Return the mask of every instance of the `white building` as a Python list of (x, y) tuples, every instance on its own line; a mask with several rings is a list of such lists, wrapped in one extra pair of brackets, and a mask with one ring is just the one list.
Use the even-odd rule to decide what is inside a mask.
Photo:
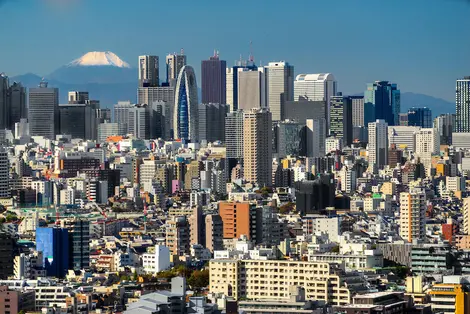
[(22, 253), (18, 256), (15, 256), (14, 263), (14, 273), (15, 279), (37, 279), (40, 277), (46, 277), (46, 271), (43, 267), (43, 256), (42, 252), (33, 252), (35, 253), (26, 254)]
[(433, 128), (426, 128), (419, 130), (416, 134), (416, 151), (415, 149), (416, 154), (421, 155), (438, 154), (440, 150), (440, 145), (439, 136), (437, 130)]
[(284, 103), (293, 99), (293, 95), (294, 89), (293, 85), (294, 67), (283, 61), (279, 62), (271, 62), (265, 67), (265, 71), (267, 71), (267, 104), (272, 114), (272, 121), (279, 121), (283, 120), (282, 114)]
[(333, 152), (340, 151), (342, 150), (343, 146), (343, 142), (341, 138), (332, 137), (328, 137), (325, 141), (325, 150), (326, 154)]
[(340, 230), (340, 223), (341, 221), (339, 217), (334, 217), (330, 218), (313, 216), (306, 215), (302, 220), (304, 234), (313, 234), (322, 233), (327, 234), (330, 242), (338, 242), (339, 238)]
[(353, 269), (351, 270), (378, 268), (383, 267), (383, 255), (380, 251), (376, 250), (366, 250), (360, 254), (349, 254), (327, 253), (318, 253), (311, 251), (308, 252), (308, 262), (321, 262), (336, 263), (340, 264), (344, 263), (346, 269)]
[(370, 164), (375, 164), (379, 168), (380, 168), (387, 164), (388, 160), (388, 124), (383, 120), (375, 120), (377, 121), (368, 124), (369, 141), (368, 148), (368, 156)]
[(324, 119), (312, 120), (314, 119), (307, 119), (306, 122), (307, 130), (306, 128), (307, 136), (306, 134), (307, 142), (307, 157), (323, 157), (325, 154), (326, 127), (326, 120)]
[(142, 266), (144, 271), (148, 273), (157, 273), (170, 267), (170, 252), (167, 246), (156, 245), (156, 246), (149, 251), (149, 252), (142, 255)]
[(421, 129), (421, 127), (413, 126), (388, 126), (388, 140), (390, 145), (395, 144), (398, 149), (404, 150), (408, 150), (414, 152), (416, 151), (416, 135)]
[(408, 193), (404, 192), (400, 194), (400, 227), (399, 234), (405, 241), (411, 242), (416, 239), (422, 239), (425, 235), (425, 223), (426, 201), (426, 196), (425, 192), (418, 188), (414, 188)]
[(465, 190), (465, 178), (463, 177), (448, 177), (447, 175), (446, 180), (446, 187), (447, 191), (456, 192)]
[(341, 190), (347, 193), (354, 193), (356, 189), (356, 171), (347, 167), (343, 167), (340, 172), (341, 188)]
[(119, 135), (119, 127), (118, 123), (112, 123), (107, 122), (103, 123), (98, 124), (98, 141), (101, 142), (105, 142), (108, 137), (113, 136)]
[(249, 110), (252, 108), (259, 108), (266, 107), (266, 71), (261, 67), (256, 70), (252, 70), (247, 68), (242, 68), (238, 69), (238, 109)]

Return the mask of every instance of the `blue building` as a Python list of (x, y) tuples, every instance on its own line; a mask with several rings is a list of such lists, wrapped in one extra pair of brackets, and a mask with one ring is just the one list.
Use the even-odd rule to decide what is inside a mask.
[(367, 89), (364, 94), (364, 105), (368, 112), (363, 113), (369, 116), (368, 121), (371, 117), (372, 110), (375, 111), (374, 116), (374, 121), (379, 119), (387, 122), (389, 126), (399, 125), (399, 119), (401, 96), (400, 91), (397, 87), (397, 84), (392, 84), (387, 81), (377, 81), (374, 83), (367, 84)]
[(433, 126), (432, 111), (428, 108), (425, 107), (421, 108), (410, 108), (408, 111), (408, 126), (418, 126), (424, 128), (432, 128)]
[(47, 276), (51, 276), (59, 278), (63, 278), (67, 274), (69, 267), (69, 249), (68, 230), (61, 228), (36, 228), (36, 250), (43, 252), (43, 260), (46, 270)]
[(174, 139), (178, 139), (186, 141), (198, 142), (199, 129), (198, 122), (199, 118), (198, 101), (198, 95), (196, 79), (194, 69), (190, 66), (184, 66), (181, 70), (178, 77), (176, 88), (175, 102), (173, 119), (174, 123)]

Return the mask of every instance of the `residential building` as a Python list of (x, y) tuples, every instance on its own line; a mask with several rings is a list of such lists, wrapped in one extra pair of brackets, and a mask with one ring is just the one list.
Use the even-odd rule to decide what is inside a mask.
[(468, 305), (470, 301), (470, 293), (467, 284), (445, 283), (438, 283), (433, 285), (431, 289), (428, 293), (431, 297), (431, 308), (434, 313), (448, 313), (463, 314), (468, 311)]
[(179, 139), (187, 141), (197, 142), (199, 133), (199, 124), (198, 120), (199, 116), (198, 105), (198, 95), (196, 79), (194, 69), (190, 66), (184, 66), (181, 70), (178, 77), (176, 88), (176, 93), (173, 119), (174, 135), (174, 139)]
[(178, 217), (173, 217), (167, 221), (166, 234), (166, 245), (169, 249), (171, 255), (176, 256), (184, 256), (189, 253), (190, 249), (190, 228), (188, 220), (185, 216), (176, 216)]
[(234, 159), (238, 160), (243, 158), (243, 150), (244, 146), (243, 142), (244, 136), (244, 115), (243, 111), (237, 111), (228, 113), (225, 120), (225, 133), (226, 155), (227, 159)]
[(148, 248), (147, 253), (142, 254), (142, 264), (143, 270), (147, 273), (155, 274), (161, 271), (169, 269), (171, 265), (170, 262), (170, 251), (168, 247), (160, 245), (153, 246), (155, 247)]
[(275, 121), (284, 120), (284, 109), (286, 102), (293, 100), (294, 88), (293, 89), (294, 71), (294, 67), (290, 65), (286, 62), (282, 61), (283, 62), (271, 62), (265, 67), (265, 71), (267, 71), (267, 104), (272, 114), (272, 120)]
[(29, 119), (30, 136), (42, 136), (49, 139), (55, 139), (55, 135), (59, 133), (60, 129), (59, 108), (59, 90), (56, 88), (49, 88), (47, 82), (42, 81), (39, 87), (29, 89), (29, 105), (28, 109), (29, 115), (28, 121)]
[(367, 111), (365, 107), (364, 98), (363, 96), (348, 96), (351, 98), (352, 102), (352, 123), (353, 127), (367, 126), (369, 122), (373, 122), (373, 120), (369, 121), (365, 115)]
[(404, 192), (400, 193), (400, 236), (405, 240), (409, 242), (421, 239), (425, 236), (425, 223), (426, 201), (426, 195), (421, 189), (415, 189), (409, 192)]
[(215, 51), (213, 56), (208, 59), (210, 60), (203, 60), (201, 63), (201, 83), (202, 103), (209, 103), (226, 104), (226, 61), (219, 59), (218, 52)]
[(220, 215), (217, 214), (205, 215), (205, 247), (212, 252), (223, 249), (223, 242), (224, 234), (223, 221)]
[(35, 305), (35, 294), (34, 290), (16, 290), (10, 289), (6, 286), (0, 286), (0, 313), (10, 314), (21, 313), (32, 312), (36, 310)]
[(375, 165), (379, 168), (384, 167), (388, 162), (388, 123), (384, 120), (376, 120), (376, 122), (369, 123), (368, 127), (369, 131), (369, 139), (368, 150), (369, 164)]
[(221, 218), (223, 226), (223, 239), (237, 239), (243, 236), (246, 236), (248, 240), (256, 240), (256, 213), (255, 206), (252, 204), (244, 202), (219, 202), (219, 214)]
[(8, 152), (2, 147), (0, 147), (0, 199), (5, 198), (9, 198), (10, 196), (10, 186), (9, 182), (10, 172), (10, 165), (8, 156)]

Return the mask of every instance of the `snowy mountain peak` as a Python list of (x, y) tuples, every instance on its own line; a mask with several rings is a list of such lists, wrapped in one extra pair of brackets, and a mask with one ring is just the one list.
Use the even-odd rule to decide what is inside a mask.
[(66, 65), (70, 67), (79, 66), (111, 66), (121, 68), (130, 68), (130, 65), (122, 60), (115, 54), (109, 51), (103, 52), (93, 51), (95, 52), (89, 52), (77, 59)]

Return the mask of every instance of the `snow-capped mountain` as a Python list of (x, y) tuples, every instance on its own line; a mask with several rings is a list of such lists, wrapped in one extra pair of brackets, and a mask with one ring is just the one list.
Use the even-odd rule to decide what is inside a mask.
[(67, 66), (71, 67), (78, 66), (112, 66), (120, 68), (132, 68), (129, 64), (121, 59), (115, 54), (109, 51), (103, 52), (94, 51), (87, 53), (81, 57), (70, 62)]
[(137, 82), (137, 70), (133, 69), (128, 63), (124, 61), (111, 51), (101, 52), (95, 51), (93, 52), (89, 52), (77, 59), (61, 67), (49, 75), (46, 76), (47, 79), (72, 84), (88, 84), (92, 83), (97, 84), (107, 84), (126, 83)]

